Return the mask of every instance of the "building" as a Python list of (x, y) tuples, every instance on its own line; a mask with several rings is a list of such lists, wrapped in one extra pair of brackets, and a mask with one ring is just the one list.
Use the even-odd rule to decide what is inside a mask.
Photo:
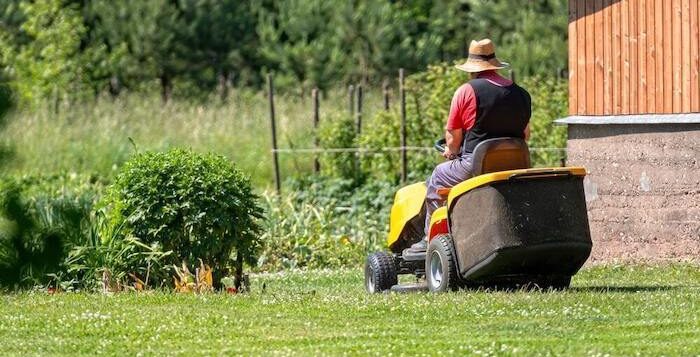
[(585, 182), (591, 231), (594, 242), (592, 260), (597, 261), (700, 260), (700, 0), (569, 0), (569, 116), (556, 122), (568, 125), (567, 164), (585, 166), (589, 172)]

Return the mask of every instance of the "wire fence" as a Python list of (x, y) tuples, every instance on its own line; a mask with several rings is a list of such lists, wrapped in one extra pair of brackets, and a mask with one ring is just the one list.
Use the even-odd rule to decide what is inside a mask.
[[(400, 146), (398, 147), (374, 148), (297, 148), (293, 149), (289, 148), (281, 148), (273, 149), (270, 151), (274, 153), (289, 154), (297, 153), (308, 154), (342, 153), (376, 153), (391, 152), (414, 151), (435, 151), (435, 147), (409, 146)], [(528, 149), (532, 152), (566, 152), (566, 148), (548, 147), (532, 147)]]
[[(399, 94), (398, 103), (400, 110), (400, 129), (398, 133), (400, 140), (400, 146), (377, 148), (358, 147), (336, 148), (320, 148), (318, 135), (314, 137), (314, 148), (278, 148), (273, 78), (271, 73), (267, 75), (267, 82), (270, 117), (271, 141), (271, 150), (276, 192), (280, 192), (280, 179), (279, 154), (299, 154), (314, 155), (314, 173), (320, 172), (320, 164), (319, 159), (322, 155), (350, 153), (358, 157), (366, 155), (371, 156), (380, 155), (384, 153), (398, 153), (400, 162), (401, 182), (406, 182), (408, 175), (408, 152), (420, 153), (421, 156), (436, 149), (431, 146), (407, 146), (406, 101), (405, 74), (402, 67), (399, 71), (398, 86)], [(355, 131), (358, 136), (362, 130), (363, 108), (363, 87), (359, 85), (349, 85), (348, 90), (348, 109), (351, 117), (355, 118)], [(565, 166), (566, 154), (566, 148), (552, 147), (530, 147), (529, 151), (537, 156), (546, 156), (550, 153), (562, 153), (559, 158), (561, 165)], [(315, 87), (312, 91), (313, 107), (312, 116), (314, 129), (318, 129), (320, 120), (319, 107), (319, 90)], [(390, 106), (389, 86), (387, 80), (382, 85), (383, 103), (383, 110), (389, 110)]]

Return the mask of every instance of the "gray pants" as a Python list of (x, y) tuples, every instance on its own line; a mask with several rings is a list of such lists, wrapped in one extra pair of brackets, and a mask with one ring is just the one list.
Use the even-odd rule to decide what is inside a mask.
[(461, 158), (444, 162), (436, 166), (433, 172), (426, 182), (427, 188), (427, 193), (425, 202), (426, 206), (425, 237), (429, 236), (430, 220), (433, 213), (443, 202), (442, 198), (438, 195), (437, 190), (440, 188), (445, 188), (452, 187), (469, 178), (472, 177), (472, 154), (464, 154)]

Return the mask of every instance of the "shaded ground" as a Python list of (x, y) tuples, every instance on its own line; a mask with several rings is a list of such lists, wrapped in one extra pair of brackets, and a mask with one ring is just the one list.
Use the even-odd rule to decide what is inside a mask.
[(369, 296), (363, 292), (361, 271), (331, 271), (261, 275), (253, 278), (254, 293), (238, 296), (215, 294), (195, 296), (164, 293), (122, 294), (111, 296), (92, 294), (59, 294), (51, 296), (40, 292), (4, 295), (0, 297), (0, 350), (3, 355), (52, 354), (207, 354), (249, 354), (282, 355), (336, 354), (383, 355), (391, 354), (516, 355), (546, 354), (567, 355), (691, 355), (700, 352), (700, 267), (690, 265), (664, 267), (595, 267), (587, 269), (574, 278), (572, 289), (564, 292), (484, 292), (466, 291), (444, 294), (389, 294)]

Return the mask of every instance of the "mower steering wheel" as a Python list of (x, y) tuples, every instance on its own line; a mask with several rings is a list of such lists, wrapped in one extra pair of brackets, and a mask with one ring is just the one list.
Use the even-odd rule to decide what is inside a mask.
[(437, 140), (434, 145), (434, 147), (437, 151), (441, 153), (441, 154), (445, 152), (446, 148), (446, 139), (444, 138)]

